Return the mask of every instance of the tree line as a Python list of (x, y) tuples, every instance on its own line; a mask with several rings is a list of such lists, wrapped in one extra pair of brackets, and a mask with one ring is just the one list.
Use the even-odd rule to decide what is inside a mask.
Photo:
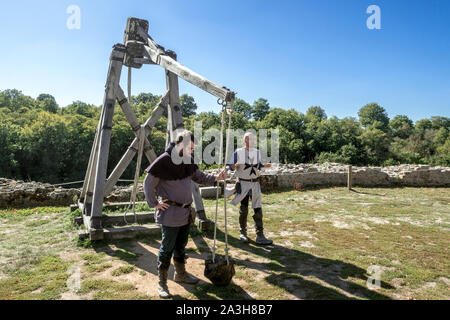
[[(355, 165), (392, 165), (408, 163), (450, 166), (450, 117), (436, 116), (414, 122), (405, 115), (397, 115), (390, 120), (384, 108), (376, 103), (370, 103), (360, 108), (358, 118), (350, 117), (341, 118), (328, 117), (324, 109), (318, 106), (311, 106), (305, 113), (271, 106), (266, 99), (260, 98), (251, 104), (239, 98), (235, 100), (235, 111), (232, 117), (232, 127), (238, 130), (279, 128), (280, 162), (290, 163), (325, 162), (336, 162)], [(76, 101), (65, 107), (60, 107), (51, 94), (41, 94), (35, 99), (15, 89), (0, 91), (0, 177), (56, 183), (70, 181), (83, 180), (102, 107)], [(133, 139), (134, 135), (120, 107), (116, 105), (113, 122), (108, 171), (111, 171)], [(202, 120), (204, 130), (211, 128), (220, 129), (220, 112), (197, 112), (197, 105), (193, 97), (185, 94), (180, 97), (181, 108), (186, 128), (192, 130), (196, 121)], [(145, 122), (161, 97), (148, 92), (131, 97), (131, 105), (141, 123)], [(156, 124), (148, 137), (157, 154), (163, 152), (165, 146), (167, 118), (167, 112)], [(123, 178), (134, 177), (134, 164), (124, 172)]]

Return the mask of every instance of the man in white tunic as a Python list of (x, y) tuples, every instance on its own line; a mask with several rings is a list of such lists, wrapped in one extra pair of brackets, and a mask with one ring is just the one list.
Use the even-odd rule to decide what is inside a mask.
[(245, 147), (237, 149), (234, 153), (228, 164), (229, 168), (235, 171), (238, 181), (235, 187), (236, 197), (229, 203), (236, 205), (240, 202), (239, 218), (240, 230), (240, 240), (246, 243), (249, 241), (247, 235), (247, 226), (248, 206), (249, 198), (252, 198), (252, 207), (254, 211), (253, 219), (255, 223), (255, 227), (257, 236), (255, 243), (261, 245), (270, 245), (274, 241), (265, 238), (263, 231), (262, 198), (261, 193), (261, 189), (259, 180), (261, 168), (265, 167), (267, 168), (271, 166), (271, 163), (265, 164), (261, 164), (261, 155), (259, 150), (255, 148), (255, 135), (248, 131), (244, 136)]

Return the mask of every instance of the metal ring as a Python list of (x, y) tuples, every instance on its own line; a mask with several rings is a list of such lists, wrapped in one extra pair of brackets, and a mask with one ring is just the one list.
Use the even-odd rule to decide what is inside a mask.
[(217, 101), (218, 104), (224, 106), (228, 105), (227, 104), (227, 102), (219, 98)]

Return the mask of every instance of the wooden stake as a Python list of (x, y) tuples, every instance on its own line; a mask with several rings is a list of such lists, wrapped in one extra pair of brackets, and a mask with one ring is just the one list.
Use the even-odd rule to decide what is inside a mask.
[(348, 168), (348, 175), (347, 184), (349, 192), (351, 189), (352, 191), (352, 165), (349, 165)]

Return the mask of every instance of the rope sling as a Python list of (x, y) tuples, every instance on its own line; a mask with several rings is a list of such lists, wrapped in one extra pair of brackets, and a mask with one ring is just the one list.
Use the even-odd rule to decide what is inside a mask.
[[(130, 203), (127, 207), (123, 216), (125, 224), (129, 224), (126, 217), (128, 212), (131, 206), (134, 217), (134, 223), (137, 224), (137, 216), (135, 210), (137, 191), (138, 184), (139, 180), (139, 176), (141, 165), (143, 153), (145, 137), (146, 137), (145, 131), (145, 127), (141, 125), (138, 132), (137, 136), (138, 142), (138, 153), (135, 173), (132, 192), (131, 191)], [(131, 83), (132, 69), (130, 66), (128, 69), (128, 79), (127, 86), (128, 100), (131, 104)]]
[(130, 200), (130, 204), (128, 205), (124, 214), (124, 220), (125, 224), (129, 224), (128, 223), (126, 216), (131, 206), (134, 217), (134, 223), (137, 223), (137, 216), (135, 210), (137, 191), (138, 184), (139, 180), (139, 176), (141, 165), (143, 153), (145, 137), (145, 127), (143, 126), (142, 125), (137, 136), (138, 138), (138, 154), (136, 167), (133, 188), (131, 194)]
[[(224, 205), (225, 249), (224, 248), (225, 256), (225, 260), (220, 257), (216, 257), (216, 251), (218, 207), (219, 187), (216, 188), (216, 207), (214, 225), (214, 237), (212, 249), (212, 258), (205, 261), (205, 269), (204, 274), (214, 285), (221, 286), (225, 286), (230, 283), (235, 273), (234, 265), (235, 263), (229, 256), (227, 225), (227, 200), (224, 194)], [(219, 168), (222, 163), (223, 155), (223, 132), (225, 124), (225, 114), (228, 112), (229, 117), (228, 122), (228, 128), (226, 136), (225, 158), (223, 170), (226, 170), (226, 162), (228, 158), (229, 144), (229, 139), (234, 101), (231, 101), (229, 110), (227, 107), (227, 103), (219, 99), (217, 104), (222, 105), (221, 127), (220, 134), (219, 161)], [(226, 179), (224, 179), (224, 193), (226, 189)]]

